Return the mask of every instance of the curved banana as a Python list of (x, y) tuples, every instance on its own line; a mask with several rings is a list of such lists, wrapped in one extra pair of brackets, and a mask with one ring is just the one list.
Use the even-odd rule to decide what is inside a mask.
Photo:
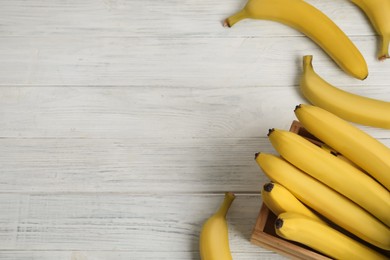
[(345, 196), (372, 214), (388, 226), (390, 227), (390, 193), (381, 185), (368, 175), (355, 167), (335, 157), (309, 141), (295, 133), (288, 131), (276, 129), (271, 129), (268, 135), (270, 142), (279, 154), (286, 160), (304, 172)]
[(352, 259), (356, 260), (360, 259), (362, 260), (387, 259), (386, 257), (368, 247), (349, 237), (327, 225), (315, 221), (303, 215), (291, 212), (286, 212), (279, 215), (275, 222), (275, 230), (278, 235), (285, 239), (301, 243), (314, 249), (334, 259)]
[(228, 235), (228, 226), (226, 220), (226, 215), (235, 197), (234, 193), (226, 192), (224, 200), (218, 211), (213, 214), (204, 224), (201, 231), (200, 238), (200, 255), (202, 260), (232, 260), (229, 244)]
[(312, 211), (301, 202), (288, 190), (283, 186), (277, 183), (270, 182), (264, 185), (261, 193), (263, 201), (268, 208), (277, 216), (284, 212), (294, 212), (299, 213), (315, 220), (321, 222), (325, 224), (325, 222)]
[(390, 102), (365, 97), (344, 91), (331, 85), (318, 75), (313, 68), (312, 63), (312, 55), (303, 56), (303, 71), (300, 83), (300, 89), (303, 95), (313, 104), (327, 110), (336, 115), (346, 120), (364, 125), (390, 129)]
[(344, 156), (360, 167), (384, 186), (390, 191), (390, 149), (376, 139), (366, 133), (348, 122), (321, 108), (309, 105), (301, 104), (295, 108), (295, 114), (303, 126), (312, 134), (339, 152)]
[(363, 56), (354, 44), (338, 26), (328, 17), (318, 9), (302, 0), (248, 0), (247, 4), (242, 10), (226, 19), (224, 25), (230, 27), (239, 21), (246, 18), (269, 20), (275, 21), (289, 26), (301, 32), (310, 38), (316, 43), (347, 73), (361, 80), (365, 79), (368, 75), (368, 70), (366, 62)]
[(386, 250), (390, 250), (390, 229), (385, 225), (366, 211), (350, 200), (322, 183), (306, 174), (280, 157), (269, 154), (261, 153), (256, 156), (256, 161), (265, 174), (274, 182), (279, 183), (285, 187), (301, 201), (320, 214), (337, 225), (369, 243)]
[(380, 47), (378, 55), (378, 59), (382, 60), (390, 57), (388, 52), (390, 39), (390, 0), (350, 0), (355, 4), (364, 12), (369, 19), (376, 32), (380, 35), (381, 39)]

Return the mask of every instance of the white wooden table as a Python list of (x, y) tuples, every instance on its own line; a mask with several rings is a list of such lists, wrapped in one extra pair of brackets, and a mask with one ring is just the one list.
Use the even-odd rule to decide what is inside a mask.
[[(198, 242), (201, 225), (219, 205), (225, 191), (234, 191), (238, 195), (228, 215), (231, 248), (234, 259), (284, 259), (279, 255), (251, 244), (249, 240), (261, 203), (259, 192), (263, 183), (267, 180), (254, 161), (254, 153), (259, 151), (274, 152), (266, 136), (268, 129), (274, 127), (287, 129), (294, 118), (293, 110), (296, 105), (307, 101), (299, 94), (298, 85), (302, 55), (314, 54), (314, 66), (318, 73), (333, 84), (354, 93), (390, 101), (390, 61), (380, 62), (376, 60), (377, 39), (364, 14), (347, 0), (309, 1), (328, 15), (348, 34), (366, 58), (370, 72), (368, 80), (360, 81), (345, 74), (312, 42), (297, 31), (273, 22), (246, 20), (229, 29), (222, 26), (222, 20), (243, 6), (246, 1), (228, 0), (167, 1), (147, 0), (0, 0), (0, 259), (79, 260), (116, 259), (199, 259)], [(390, 131), (361, 127), (390, 147)]]

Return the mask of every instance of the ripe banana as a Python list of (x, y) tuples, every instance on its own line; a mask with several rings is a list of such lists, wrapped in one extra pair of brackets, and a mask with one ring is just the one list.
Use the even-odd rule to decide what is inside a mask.
[(271, 129), (268, 135), (271, 143), (278, 153), (286, 160), (304, 172), (345, 196), (372, 214), (388, 226), (390, 227), (390, 193), (381, 185), (368, 175), (349, 164), (335, 157), (309, 141), (295, 133), (288, 131), (276, 129)]
[(266, 183), (263, 187), (261, 194), (262, 194), (262, 199), (266, 206), (277, 216), (284, 212), (294, 212), (299, 213), (315, 220), (321, 222), (325, 224), (325, 222), (312, 211), (301, 202), (288, 190), (283, 186), (277, 183), (269, 182), (271, 183)]
[(279, 215), (275, 222), (275, 230), (277, 234), (283, 238), (304, 244), (334, 259), (352, 259), (356, 260), (360, 259), (362, 260), (387, 259), (386, 257), (366, 246), (349, 237), (327, 225), (318, 222), (306, 216), (292, 212), (286, 212)]
[[(303, 56), (303, 72), (300, 83), (300, 89), (303, 95), (313, 104), (327, 110), (332, 113), (346, 120), (364, 125), (390, 129), (390, 102), (365, 97), (344, 91), (331, 85), (319, 76), (314, 70), (312, 64), (312, 55)], [(390, 17), (390, 11), (388, 15)]]
[(265, 174), (274, 182), (279, 183), (285, 187), (301, 201), (320, 214), (337, 225), (369, 243), (386, 250), (390, 250), (390, 229), (366, 211), (350, 200), (317, 180), (311, 177), (283, 159), (271, 154), (261, 153), (257, 154), (256, 161)]
[(305, 128), (312, 134), (342, 154), (364, 170), (384, 186), (390, 191), (390, 149), (380, 142), (355, 126), (331, 113), (321, 108), (314, 106), (301, 104), (295, 108), (295, 113), (298, 119)]
[(378, 59), (382, 60), (390, 57), (388, 52), (390, 39), (390, 0), (352, 0), (352, 2), (358, 6), (366, 15), (369, 19), (372, 25), (381, 38), (380, 49), (378, 55)]
[(363, 80), (368, 76), (368, 70), (366, 62), (363, 56), (354, 44), (338, 26), (328, 17), (318, 9), (302, 0), (248, 0), (246, 6), (240, 11), (226, 19), (224, 25), (230, 27), (239, 21), (246, 18), (269, 20), (279, 22), (289, 26), (301, 32), (310, 38), (322, 48), (344, 71), (357, 78)]
[(235, 197), (234, 193), (226, 192), (224, 200), (218, 211), (215, 212), (204, 224), (201, 231), (200, 238), (200, 255), (202, 260), (232, 260), (229, 244), (228, 235), (228, 226), (226, 220), (226, 215)]

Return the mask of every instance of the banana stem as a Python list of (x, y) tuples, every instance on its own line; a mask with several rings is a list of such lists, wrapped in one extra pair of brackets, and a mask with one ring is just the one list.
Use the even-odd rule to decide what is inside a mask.
[(305, 70), (307, 68), (312, 66), (312, 64), (313, 56), (311, 55), (305, 55), (303, 58), (303, 69)]
[(378, 59), (381, 60), (383, 60), (387, 58), (390, 58), (389, 51), (388, 52), (390, 41), (390, 35), (382, 35), (381, 38), (381, 47)]
[(224, 24), (225, 27), (231, 27), (236, 23), (246, 18), (248, 18), (248, 16), (245, 10), (246, 9), (244, 9), (225, 19)]
[(235, 194), (231, 192), (227, 192), (226, 191), (224, 200), (223, 202), (219, 209), (216, 213), (216, 215), (218, 215), (226, 217), (228, 211), (231, 205), (235, 198)]

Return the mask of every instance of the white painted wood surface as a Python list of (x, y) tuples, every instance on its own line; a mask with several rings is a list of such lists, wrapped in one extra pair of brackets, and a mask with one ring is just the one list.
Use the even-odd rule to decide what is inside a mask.
[[(266, 137), (267, 129), (274, 127), (287, 129), (294, 118), (293, 107), (305, 101), (297, 86), (300, 72), (301, 56), (313, 53), (315, 68), (325, 79), (342, 88), (358, 94), (390, 101), (390, 61), (376, 61), (377, 37), (362, 12), (347, 0), (324, 1), (316, 0), (309, 1), (333, 19), (351, 38), (361, 50), (368, 63), (370, 75), (366, 81), (359, 81), (344, 74), (320, 49), (301, 34), (287, 27), (273, 22), (245, 20), (229, 29), (222, 27), (221, 21), (244, 5), (245, 1), (222, 0), (214, 1), (66, 0), (0, 0), (0, 156), (0, 259), (57, 259), (61, 260), (142, 259), (199, 259), (198, 247), (199, 231), (204, 220), (218, 207), (225, 191), (235, 191), (238, 196), (228, 216), (233, 259), (284, 259), (277, 254), (250, 244), (249, 240), (261, 203), (259, 189), (266, 179), (253, 160), (254, 153), (260, 151), (274, 152)], [(366, 131), (390, 146), (390, 131), (363, 127)]]

